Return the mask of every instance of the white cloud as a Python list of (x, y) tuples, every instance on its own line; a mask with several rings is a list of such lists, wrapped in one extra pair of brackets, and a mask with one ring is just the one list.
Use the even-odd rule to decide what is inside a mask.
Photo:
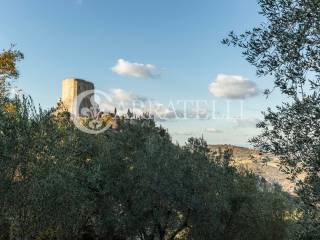
[(237, 119), (236, 119), (233, 121), (235, 125), (235, 127), (256, 127), (256, 124), (260, 122), (261, 120), (257, 118), (246, 118), (240, 119), (241, 118)]
[(135, 94), (121, 89), (113, 89), (109, 90), (105, 97), (99, 101), (97, 101), (99, 105), (101, 111), (106, 112), (113, 112), (116, 107), (118, 115), (123, 115), (127, 113), (128, 109), (135, 114), (139, 116), (145, 113), (148, 113), (154, 116), (156, 120), (166, 120), (170, 119), (175, 118), (175, 114), (174, 109), (170, 109), (170, 108), (153, 99), (151, 99), (141, 96)]
[(222, 133), (222, 131), (214, 128), (208, 128), (207, 127), (206, 132), (211, 133)]
[(112, 95), (115, 99), (116, 101), (123, 102), (141, 101), (145, 102), (145, 101), (149, 100), (147, 98), (140, 96), (134, 94), (130, 92), (128, 92), (122, 89), (112, 89), (111, 91)]
[(209, 91), (215, 96), (219, 97), (223, 97), (231, 99), (242, 99), (254, 96), (258, 94), (258, 90), (255, 83), (242, 76), (232, 75), (218, 74), (217, 78), (209, 85)]
[(185, 107), (184, 102), (181, 103), (180, 101), (174, 102), (171, 101), (166, 105), (154, 99), (144, 97), (125, 90), (120, 88), (118, 89), (112, 89), (106, 92), (100, 101), (96, 99), (101, 111), (106, 112), (113, 112), (116, 107), (118, 115), (122, 115), (127, 113), (128, 109), (132, 112), (137, 115), (141, 115), (147, 113), (154, 116), (156, 121), (160, 121), (184, 119), (193, 119), (204, 120), (209, 118), (209, 111), (205, 107), (207, 106), (200, 106), (193, 102), (189, 102)]
[(143, 78), (148, 79), (146, 78), (151, 78), (155, 79), (160, 77), (160, 74), (154, 73), (156, 72), (156, 68), (155, 66), (150, 64), (136, 63), (132, 63), (124, 59), (118, 59), (117, 63), (113, 68), (112, 66), (112, 71), (118, 74), (130, 76), (138, 78)]

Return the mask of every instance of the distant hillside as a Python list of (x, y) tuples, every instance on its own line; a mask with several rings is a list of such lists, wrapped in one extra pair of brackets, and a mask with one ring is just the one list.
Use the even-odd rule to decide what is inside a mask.
[(219, 149), (223, 150), (228, 149), (232, 149), (233, 153), (233, 158), (235, 166), (242, 166), (265, 178), (269, 182), (274, 183), (274, 182), (278, 183), (282, 186), (284, 190), (290, 193), (294, 193), (294, 184), (287, 179), (288, 176), (279, 170), (279, 159), (271, 154), (264, 154), (254, 149), (243, 147), (234, 146), (234, 145), (221, 144), (219, 145), (209, 145), (210, 152), (214, 153), (215, 152), (219, 151)]

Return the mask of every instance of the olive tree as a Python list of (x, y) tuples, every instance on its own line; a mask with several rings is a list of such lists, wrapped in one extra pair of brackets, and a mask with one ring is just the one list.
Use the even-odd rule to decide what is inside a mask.
[(19, 72), (17, 69), (16, 65), (18, 61), (22, 60), (24, 56), (23, 55), (20, 51), (14, 49), (14, 45), (13, 44), (9, 50), (3, 50), (0, 54), (0, 100), (1, 102), (1, 98), (5, 97), (7, 93), (7, 89), (9, 82), (10, 79), (14, 79), (18, 77), (19, 76)]
[[(254, 145), (265, 151), (274, 153), (280, 158), (283, 170), (290, 175), (293, 181), (297, 182), (297, 190), (300, 197), (313, 212), (315, 219), (319, 216), (320, 193), (319, 187), (320, 179), (319, 171), (320, 163), (320, 134), (319, 130), (320, 114), (320, 24), (320, 0), (259, 0), (260, 13), (265, 19), (264, 23), (241, 34), (230, 33), (229, 37), (222, 41), (226, 44), (240, 47), (244, 56), (249, 63), (256, 67), (258, 77), (271, 76), (274, 82), (274, 87), (265, 91), (267, 95), (278, 89), (284, 96), (288, 98), (288, 102), (282, 104), (273, 109), (268, 108), (264, 115), (264, 120), (256, 126), (262, 130), (261, 134), (251, 140)], [(305, 177), (300, 177), (302, 172)]]
[(34, 239), (38, 240), (93, 239), (139, 239), (143, 240), (198, 239), (288, 239), (288, 215), (291, 211), (287, 196), (278, 188), (260, 181), (258, 177), (247, 171), (240, 171), (229, 164), (232, 154), (228, 151), (212, 156), (204, 139), (190, 138), (184, 146), (174, 144), (168, 132), (148, 117), (133, 117), (131, 113), (122, 118), (116, 130), (109, 130), (97, 135), (86, 134), (75, 127), (69, 113), (56, 109), (45, 110), (35, 108), (30, 97), (22, 96), (14, 98), (3, 97), (0, 107), (0, 239)]

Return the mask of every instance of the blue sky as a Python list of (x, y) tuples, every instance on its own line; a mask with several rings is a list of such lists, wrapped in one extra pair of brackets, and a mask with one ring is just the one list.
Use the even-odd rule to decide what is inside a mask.
[[(61, 94), (61, 81), (68, 77), (78, 77), (94, 82), (96, 89), (107, 91), (111, 89), (120, 89), (134, 95), (155, 99), (160, 103), (166, 104), (170, 101), (185, 99), (200, 99), (209, 101), (215, 101), (220, 113), (224, 112), (227, 99), (231, 101), (232, 114), (237, 115), (240, 100), (216, 95), (209, 91), (208, 86), (217, 79), (218, 74), (241, 76), (256, 84), (257, 89), (264, 89), (273, 85), (271, 79), (257, 79), (254, 68), (243, 59), (239, 49), (222, 46), (221, 41), (231, 29), (240, 33), (264, 21), (258, 14), (258, 6), (255, 0), (227, 0), (223, 1), (211, 0), (104, 0), (42, 0), (0, 0), (0, 6), (2, 10), (2, 21), (0, 21), (0, 48), (8, 48), (12, 42), (25, 54), (25, 60), (18, 65), (22, 76), (16, 81), (16, 85), (31, 96), (45, 108), (55, 105)], [(214, 119), (204, 120), (193, 119), (183, 120), (169, 120), (161, 123), (173, 135), (173, 139), (182, 143), (190, 136), (204, 136), (209, 143), (227, 143), (247, 146), (247, 139), (257, 134), (253, 120), (261, 117), (260, 112), (268, 106), (272, 106), (282, 99), (275, 93), (270, 100), (261, 95), (244, 98), (244, 114), (248, 123)], [(117, 65), (118, 59), (123, 59), (130, 64), (139, 63), (143, 65), (152, 64), (156, 72), (162, 75), (158, 78), (141, 78), (111, 70)]]

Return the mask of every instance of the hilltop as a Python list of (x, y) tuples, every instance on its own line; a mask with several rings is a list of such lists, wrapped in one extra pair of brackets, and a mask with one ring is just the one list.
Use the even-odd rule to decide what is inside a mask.
[(280, 162), (278, 158), (271, 154), (262, 153), (255, 149), (251, 148), (242, 147), (226, 144), (219, 144), (215, 145), (209, 145), (210, 152), (215, 152), (219, 151), (219, 149), (223, 150), (230, 149), (233, 151), (233, 161), (236, 166), (240, 166), (248, 169), (252, 171), (258, 175), (261, 176), (271, 183), (277, 183), (281, 185), (284, 190), (290, 193), (294, 193), (294, 185), (291, 181), (287, 179), (287, 175), (279, 170), (279, 166)]

